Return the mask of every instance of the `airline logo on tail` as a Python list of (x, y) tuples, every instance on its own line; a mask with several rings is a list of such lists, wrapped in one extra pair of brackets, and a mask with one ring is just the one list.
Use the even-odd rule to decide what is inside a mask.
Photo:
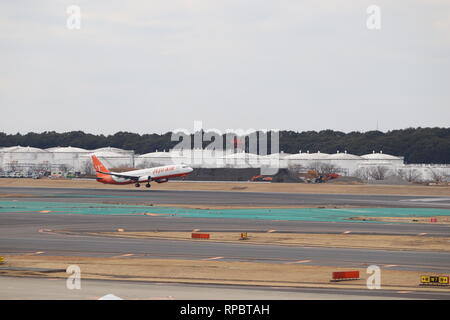
[(98, 158), (94, 155), (92, 157), (93, 165), (97, 173), (98, 172), (109, 172), (109, 171)]

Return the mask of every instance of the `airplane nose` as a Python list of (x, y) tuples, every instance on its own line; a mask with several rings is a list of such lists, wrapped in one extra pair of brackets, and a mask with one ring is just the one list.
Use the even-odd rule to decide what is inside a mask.
[(192, 172), (194, 170), (192, 169), (194, 168), (190, 167), (188, 168), (189, 172)]

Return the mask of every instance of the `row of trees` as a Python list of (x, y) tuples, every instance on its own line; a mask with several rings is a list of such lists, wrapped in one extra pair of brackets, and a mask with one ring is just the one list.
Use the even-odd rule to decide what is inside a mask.
[[(285, 131), (280, 131), (280, 150), (289, 153), (296, 153), (302, 151), (334, 153), (338, 150), (360, 155), (382, 150), (386, 153), (405, 157), (405, 163), (432, 163), (441, 164), (450, 163), (450, 128), (422, 128), (418, 127), (385, 132), (375, 131), (346, 133), (332, 130), (299, 132)], [(0, 147), (20, 145), (41, 148), (46, 148), (60, 146), (74, 146), (89, 149), (95, 149), (108, 146), (131, 150), (139, 154), (170, 149), (176, 145), (179, 141), (171, 141), (171, 132), (160, 134), (139, 134), (127, 132), (118, 132), (113, 135), (95, 135), (78, 131), (59, 133), (51, 131), (42, 133), (12, 134), (0, 133)], [(210, 143), (204, 142), (203, 147)]]
[(384, 166), (377, 166), (373, 167), (364, 167), (357, 169), (353, 175), (363, 180), (384, 180), (390, 177), (396, 177), (400, 178), (405, 181), (412, 182), (412, 183), (426, 180), (431, 181), (437, 183), (441, 183), (450, 181), (450, 176), (442, 170), (435, 168), (427, 168), (428, 172), (428, 179), (424, 179), (420, 171), (414, 168), (401, 168), (393, 170), (388, 167)]
[(308, 151), (313, 152), (318, 150), (328, 153), (334, 153), (338, 150), (342, 151), (346, 150), (350, 153), (358, 155), (370, 153), (375, 150), (377, 152), (381, 150), (385, 153), (400, 156), (405, 156), (405, 163), (428, 163), (443, 164), (450, 163), (450, 128), (410, 128), (406, 129), (389, 131), (385, 133), (378, 131), (344, 133), (336, 131), (328, 130), (317, 132), (313, 131), (301, 132), (285, 131), (281, 133), (280, 144), (280, 149), (290, 153), (296, 153), (300, 149), (304, 152)]
[(415, 183), (413, 182), (431, 181), (437, 183), (441, 183), (450, 181), (450, 175), (446, 173), (446, 171), (440, 168), (427, 168), (426, 179), (419, 170), (415, 168), (393, 168), (382, 165), (362, 167), (359, 168), (353, 172), (349, 173), (344, 169), (334, 164), (322, 162), (314, 162), (307, 167), (307, 168), (302, 165), (293, 165), (289, 166), (289, 170), (296, 173), (305, 172), (309, 170), (315, 170), (319, 175), (323, 175), (337, 173), (345, 176), (350, 174), (351, 175), (365, 181), (370, 180), (385, 180), (391, 177), (397, 177), (405, 181)]

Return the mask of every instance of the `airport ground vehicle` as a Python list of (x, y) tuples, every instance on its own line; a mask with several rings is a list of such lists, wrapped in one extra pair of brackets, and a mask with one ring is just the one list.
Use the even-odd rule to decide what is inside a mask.
[(301, 174), (300, 177), (304, 182), (311, 183), (323, 183), (336, 178), (340, 177), (340, 175), (336, 173), (332, 173), (320, 174), (318, 171), (314, 170), (310, 170), (305, 173)]
[(259, 175), (255, 175), (257, 176), (253, 176), (250, 180), (251, 181), (263, 181), (270, 182), (274, 179), (273, 178), (269, 176)]

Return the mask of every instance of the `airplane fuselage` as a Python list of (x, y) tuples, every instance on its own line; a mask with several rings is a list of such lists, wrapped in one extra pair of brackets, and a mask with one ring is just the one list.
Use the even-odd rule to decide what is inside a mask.
[[(97, 177), (97, 181), (107, 184), (125, 184), (148, 183), (152, 181), (161, 182), (166, 182), (170, 178), (185, 176), (192, 172), (192, 168), (182, 165), (170, 165), (166, 166), (163, 166), (151, 168), (122, 172), (115, 174), (115, 172), (111, 172), (107, 175), (103, 174)], [(133, 176), (138, 177), (134, 179), (130, 179), (125, 177), (121, 177), (121, 175), (129, 176)]]

